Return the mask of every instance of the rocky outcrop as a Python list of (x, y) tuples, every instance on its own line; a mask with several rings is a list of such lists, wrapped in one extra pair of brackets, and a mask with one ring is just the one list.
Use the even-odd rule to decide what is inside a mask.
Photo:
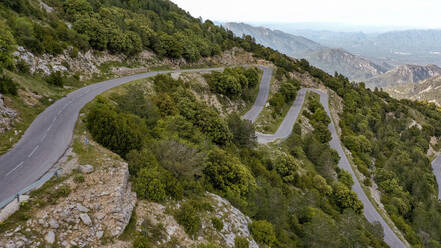
[[(238, 236), (248, 239), (250, 248), (257, 248), (259, 247), (252, 237), (248, 226), (252, 222), (250, 218), (245, 215), (239, 210), (233, 206), (228, 201), (217, 195), (210, 193), (206, 193), (205, 199), (208, 200), (214, 209), (208, 213), (201, 213), (201, 229), (194, 239), (190, 238), (186, 233), (183, 227), (177, 222), (172, 214), (173, 211), (179, 209), (181, 203), (176, 203), (170, 202), (165, 205), (146, 201), (139, 201), (136, 210), (137, 221), (136, 222), (136, 229), (140, 232), (145, 232), (146, 226), (161, 227), (162, 231), (161, 235), (162, 239), (158, 241), (158, 246), (163, 245), (172, 240), (174, 240), (179, 247), (196, 247), (200, 244), (210, 241), (218, 244), (222, 247), (227, 247), (231, 248), (235, 247), (235, 238)], [(214, 216), (223, 222), (223, 229), (219, 231), (214, 228), (211, 220)]]
[[(55, 186), (57, 188), (69, 186), (71, 192), (68, 197), (59, 199), (56, 203), (35, 211), (25, 225), (21, 225), (0, 235), (0, 247), (37, 247), (43, 244), (51, 244), (58, 247), (99, 247), (103, 238), (112, 239), (120, 235), (124, 230), (130, 219), (136, 203), (136, 194), (132, 192), (128, 179), (129, 175), (127, 163), (104, 154), (100, 165), (95, 165), (92, 171), (90, 165), (81, 167), (87, 169), (84, 174), (78, 171), (80, 167), (75, 156), (66, 162), (67, 166), (72, 166), (76, 168), (71, 176), (60, 184)], [(128, 247), (128, 244), (119, 242), (119, 247)]]
[(14, 121), (17, 116), (17, 112), (14, 110), (10, 108), (5, 105), (4, 99), (2, 94), (0, 94), (0, 134), (1, 134), (10, 129), (13, 125)]
[(30, 67), (30, 72), (32, 73), (39, 72), (48, 75), (55, 71), (68, 71), (72, 73), (79, 72), (84, 76), (90, 76), (94, 73), (100, 73), (98, 66), (105, 62), (112, 61), (122, 62), (124, 56), (111, 55), (107, 53), (95, 53), (90, 50), (86, 52), (80, 52), (73, 58), (70, 53), (71, 53), (73, 48), (66, 49), (63, 54), (55, 56), (48, 54), (44, 54), (40, 56), (36, 56), (24, 48), (20, 46), (14, 54), (16, 58), (24, 60)]
[(366, 81), (366, 85), (371, 88), (378, 87), (383, 87), (393, 85), (403, 84), (410, 83), (416, 83), (426, 79), (441, 75), (441, 68), (435, 65), (419, 66), (421, 65), (403, 65), (389, 71), (381, 75), (372, 78)]

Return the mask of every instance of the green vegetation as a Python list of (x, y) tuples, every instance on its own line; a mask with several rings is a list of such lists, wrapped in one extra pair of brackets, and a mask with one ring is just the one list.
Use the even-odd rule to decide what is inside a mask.
[[(297, 95), (297, 93), (300, 87), (300, 82), (294, 78), (291, 78), (287, 75), (280, 78), (281, 82), (280, 86), (277, 91), (272, 94), (269, 100), (269, 107), (265, 108), (260, 115), (256, 123), (260, 131), (267, 133), (275, 133), (283, 120), (286, 114), (292, 105)], [(277, 71), (281, 71), (279, 67), (276, 71), (276, 78), (277, 76)]]
[(249, 248), (249, 242), (246, 238), (238, 236), (236, 236), (235, 239), (235, 246), (233, 247), (238, 248)]
[(261, 221), (255, 221), (250, 225), (250, 229), (254, 239), (260, 244), (269, 246), (269, 247), (273, 246), (277, 239), (274, 230), (273, 225), (267, 221), (263, 220)]
[[(403, 233), (408, 241), (414, 246), (440, 247), (440, 236), (441, 230), (436, 223), (440, 222), (441, 214), (437, 194), (437, 188), (427, 153), (431, 136), (441, 136), (440, 128), (441, 112), (435, 106), (406, 100), (399, 101), (378, 90), (373, 91), (366, 89), (363, 83), (357, 85), (350, 83), (348, 79), (338, 74), (333, 77), (314, 68), (303, 62), (302, 68), (319, 79), (343, 98), (344, 108), (340, 123), (343, 143), (352, 152), (353, 160), (360, 172), (369, 177), (372, 175), (381, 192), (381, 200), (386, 210), (395, 224)], [(418, 120), (422, 126), (421, 130), (416, 126), (409, 127), (412, 120)]]
[(247, 102), (253, 102), (253, 89), (258, 85), (259, 81), (259, 74), (256, 68), (245, 69), (241, 67), (234, 68), (227, 68), (222, 72), (213, 71), (211, 74), (207, 74), (206, 77), (211, 90), (216, 93), (226, 96), (232, 99), (235, 99), (240, 97)]
[(211, 218), (211, 221), (213, 226), (218, 232), (222, 231), (222, 230), (224, 226), (223, 221), (216, 217), (212, 217), (214, 218)]
[[(326, 131), (319, 129), (309, 134), (302, 134), (297, 123), (294, 134), (277, 149), (261, 147), (256, 145), (253, 125), (236, 115), (221, 117), (214, 109), (203, 102), (197, 100), (189, 88), (191, 84), (172, 79), (169, 75), (161, 75), (151, 79), (153, 91), (145, 91), (142, 85), (134, 83), (123, 90), (117, 88), (106, 94), (107, 98), (99, 96), (86, 110), (87, 126), (98, 142), (123, 155), (128, 162), (135, 188), (140, 198), (161, 202), (183, 199), (181, 207), (172, 211), (176, 218), (190, 236), (197, 236), (201, 228), (202, 213), (211, 211), (211, 206), (200, 201), (206, 191), (214, 192), (228, 199), (232, 204), (254, 220), (253, 233), (262, 244), (270, 244), (274, 247), (323, 247), (332, 239), (332, 248), (354, 243), (361, 246), (384, 247), (380, 228), (367, 222), (361, 214), (362, 206), (349, 186), (350, 182), (345, 174), (336, 170), (338, 158), (335, 151), (331, 150), (326, 139), (322, 142), (321, 137), (326, 137)], [(330, 122), (319, 113), (324, 110), (311, 99), (308, 108), (313, 125), (325, 125)], [(139, 139), (126, 139), (124, 146), (116, 146), (120, 132), (129, 137), (137, 130), (144, 130)], [(211, 220), (215, 228), (221, 229), (221, 220)], [(244, 241), (237, 241), (237, 247), (246, 247), (248, 243)], [(121, 147), (129, 147), (133, 149), (123, 153)], [(106, 123), (113, 126), (104, 131)], [(338, 233), (345, 226), (345, 233)], [(99, 117), (106, 112), (105, 118)]]
[(6, 94), (17, 95), (17, 84), (9, 77), (5, 75), (4, 75), (0, 77), (0, 93), (2, 94)]

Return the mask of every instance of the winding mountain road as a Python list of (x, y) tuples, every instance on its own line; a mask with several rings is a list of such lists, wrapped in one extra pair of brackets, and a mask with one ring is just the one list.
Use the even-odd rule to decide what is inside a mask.
[[(171, 70), (144, 73), (105, 81), (82, 88), (70, 93), (65, 97), (57, 101), (40, 114), (33, 122), (13, 149), (0, 157), (0, 202), (14, 195), (19, 191), (37, 180), (53, 167), (69, 146), (72, 140), (73, 132), (80, 110), (98, 95), (111, 88), (136, 80), (150, 77), (160, 74), (190, 72), (204, 72), (224, 69), (222, 68)], [(380, 222), (385, 234), (384, 241), (392, 247), (406, 247), (403, 242), (399, 239), (379, 214), (367, 197), (353, 171), (343, 150), (333, 122), (329, 126), (332, 136), (330, 144), (341, 156), (338, 166), (350, 172), (355, 182), (353, 188), (364, 205), (364, 214), (370, 222)], [(276, 133), (272, 135), (257, 133), (259, 143), (267, 143), (279, 139), (287, 138), (291, 133), (295, 122), (301, 110), (307, 90), (320, 94), (320, 100), (326, 111), (330, 117), (327, 93), (316, 89), (301, 89), (293, 104)], [(258, 96), (252, 108), (242, 118), (255, 122), (258, 116), (263, 109), (268, 99), (272, 72), (272, 68), (261, 67), (264, 71), (259, 87)]]
[(223, 68), (211, 68), (207, 69), (169, 70), (162, 71), (150, 72), (129, 76), (113, 79), (90, 85), (70, 93), (68, 95), (54, 103), (41, 113), (31, 124), (15, 147), (5, 154), (0, 157), (0, 202), (1, 202), (13, 196), (22, 189), (35, 182), (51, 169), (54, 165), (65, 152), (71, 143), (74, 129), (80, 110), (98, 95), (111, 88), (136, 80), (151, 77), (159, 74), (189, 72), (204, 72), (218, 70), (223, 70)]
[[(335, 149), (338, 153), (340, 157), (340, 160), (338, 164), (339, 168), (346, 170), (351, 174), (354, 182), (352, 189), (357, 195), (359, 200), (363, 203), (364, 209), (364, 215), (368, 221), (372, 223), (376, 222), (380, 223), (384, 231), (384, 240), (390, 247), (397, 248), (407, 247), (396, 235), (378, 212), (369, 199), (360, 184), (355, 174), (343, 149), (333, 121), (328, 126), (332, 136), (330, 143), (331, 148)], [(317, 89), (309, 88), (302, 88), (299, 92), (293, 104), (289, 110), (285, 118), (277, 130), (275, 134), (267, 134), (257, 133), (257, 138), (259, 143), (268, 143), (280, 139), (284, 139), (289, 137), (293, 129), (293, 127), (301, 111), (305, 98), (307, 92), (310, 91), (320, 94), (320, 102), (331, 120), (332, 119), (329, 107), (329, 97), (328, 93)], [(248, 119), (253, 122), (258, 118)], [(437, 166), (441, 166), (441, 158)], [(243, 119), (247, 119), (244, 115)], [(438, 172), (441, 172), (438, 168)]]

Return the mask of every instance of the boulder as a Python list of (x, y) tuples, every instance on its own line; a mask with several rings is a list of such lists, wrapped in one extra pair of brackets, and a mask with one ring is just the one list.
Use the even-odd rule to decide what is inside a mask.
[(88, 164), (84, 165), (80, 165), (79, 169), (80, 171), (81, 172), (85, 174), (88, 174), (93, 172), (94, 170), (93, 166)]
[(59, 226), (58, 222), (53, 218), (51, 218), (48, 223), (49, 223), (49, 226), (54, 229), (57, 229)]
[(81, 213), (83, 214), (79, 214), (81, 215), (79, 216), (82, 221), (85, 225), (90, 226), (92, 225), (92, 222), (88, 214), (84, 213)]
[(49, 244), (53, 244), (55, 241), (55, 233), (53, 231), (49, 231), (45, 236), (45, 241)]

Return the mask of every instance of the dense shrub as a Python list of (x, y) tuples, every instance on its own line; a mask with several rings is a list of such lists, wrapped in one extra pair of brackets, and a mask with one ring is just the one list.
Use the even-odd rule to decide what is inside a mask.
[(242, 120), (239, 115), (235, 114), (232, 114), (228, 119), (228, 126), (233, 136), (232, 142), (241, 147), (252, 147), (256, 145), (257, 139), (254, 126), (249, 120)]
[(218, 148), (215, 148), (208, 154), (206, 159), (204, 173), (207, 177), (209, 182), (213, 185), (214, 188), (224, 191), (230, 190), (236, 193), (244, 195), (255, 185), (254, 179), (247, 167), (242, 164), (235, 158), (230, 156), (224, 151)]
[(124, 157), (125, 157), (128, 152), (134, 149), (140, 149), (144, 143), (145, 135), (147, 132), (144, 122), (137, 117), (129, 114), (119, 114), (107, 104), (105, 100), (100, 100), (102, 101), (92, 107), (87, 115), (87, 126), (95, 140), (104, 146)]
[(0, 76), (0, 93), (5, 94), (17, 95), (17, 84), (9, 77), (5, 75), (1, 75), (3, 76)]
[(251, 225), (250, 226), (251, 233), (253, 237), (259, 244), (266, 245), (271, 247), (272, 246), (277, 242), (277, 238), (272, 224), (267, 221), (263, 220), (258, 220), (260, 221), (253, 221)]
[(259, 75), (257, 69), (253, 68), (246, 69), (239, 67), (234, 68), (227, 68), (222, 72), (214, 71), (206, 76), (209, 85), (211, 90), (216, 93), (224, 95), (232, 99), (236, 99), (242, 96), (242, 98), (246, 98), (246, 92), (250, 89), (256, 87), (258, 83)]
[(142, 199), (146, 199), (157, 202), (162, 202), (166, 197), (165, 185), (159, 180), (160, 176), (159, 171), (155, 168), (142, 168), (139, 172), (136, 178), (135, 189), (138, 197)]
[(50, 75), (46, 77), (46, 81), (50, 84), (55, 86), (62, 87), (64, 84), (65, 79), (61, 72), (59, 71), (57, 71), (50, 74)]
[(249, 242), (247, 238), (243, 237), (237, 235), (235, 238), (235, 244), (234, 248), (249, 248)]
[(192, 202), (184, 202), (181, 206), (177, 212), (175, 216), (178, 223), (182, 225), (187, 234), (194, 238), (199, 231), (201, 227), (201, 220), (198, 211), (198, 209), (193, 206)]
[(224, 225), (222, 220), (216, 217), (212, 217), (214, 218), (211, 218), (211, 222), (214, 228), (219, 232), (223, 229)]

